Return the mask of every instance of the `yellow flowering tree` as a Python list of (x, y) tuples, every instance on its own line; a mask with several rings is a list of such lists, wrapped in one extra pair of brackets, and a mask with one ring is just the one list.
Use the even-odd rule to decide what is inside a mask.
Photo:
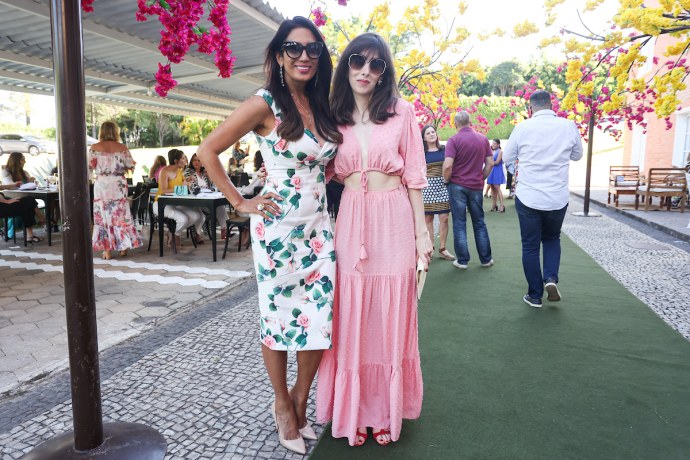
[[(438, 128), (446, 124), (459, 105), (457, 90), (462, 84), (461, 75), (469, 73), (484, 81), (486, 76), (478, 61), (465, 59), (467, 52), (463, 47), (470, 33), (464, 26), (456, 25), (457, 19), (449, 19), (448, 12), (440, 9), (438, 0), (423, 0), (416, 5), (407, 7), (397, 22), (391, 21), (393, 4), (390, 0), (377, 5), (367, 18), (352, 18), (340, 21), (330, 21), (321, 9), (312, 10), (312, 15), (332, 48), (334, 59), (338, 58), (351, 39), (363, 32), (377, 32), (391, 45), (399, 87), (404, 98), (413, 103), (421, 124), (431, 124)], [(459, 2), (456, 16), (461, 16), (466, 10), (466, 2)], [(450, 25), (444, 26), (447, 21)]]
[[(610, 92), (608, 97), (601, 102), (601, 113), (622, 115), (630, 124), (637, 123), (645, 125), (644, 115), (651, 112), (664, 119), (670, 128), (669, 118), (681, 105), (678, 93), (686, 89), (685, 79), (690, 71), (685, 57), (690, 47), (690, 0), (650, 0), (646, 4), (641, 0), (619, 0), (618, 12), (611, 18), (610, 27), (605, 33), (597, 33), (585, 28), (585, 33), (564, 29), (562, 44), (568, 60), (566, 76), (569, 84), (569, 89), (563, 101), (563, 107), (568, 109), (576, 106), (580, 95), (596, 88), (586, 80), (589, 73), (606, 74)], [(670, 37), (659, 56), (654, 56), (651, 52), (656, 39), (663, 36)], [(600, 6), (602, 0), (586, 0), (582, 11), (594, 11)], [(559, 0), (547, 0), (545, 6), (550, 15), (558, 7)]]

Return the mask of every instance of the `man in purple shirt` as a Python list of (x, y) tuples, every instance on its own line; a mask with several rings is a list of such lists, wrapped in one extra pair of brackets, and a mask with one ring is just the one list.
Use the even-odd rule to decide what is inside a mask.
[(484, 222), (483, 202), (482, 191), (485, 179), (493, 169), (493, 154), (487, 137), (476, 132), (470, 127), (470, 118), (468, 112), (462, 111), (456, 114), (454, 121), (458, 132), (448, 140), (445, 150), (445, 157), (443, 167), (443, 176), (448, 188), (449, 197), (453, 222), (454, 244), (456, 259), (452, 264), (457, 268), (466, 270), (470, 257), (467, 241), (466, 228), (466, 213), (468, 206), (472, 222), (476, 246), (481, 265), (486, 268), (494, 264), (492, 257), (488, 231)]

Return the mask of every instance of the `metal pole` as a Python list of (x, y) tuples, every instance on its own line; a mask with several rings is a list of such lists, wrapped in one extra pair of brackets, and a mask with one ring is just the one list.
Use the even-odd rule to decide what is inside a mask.
[(74, 447), (78, 452), (92, 449), (103, 443), (103, 432), (96, 315), (95, 293), (90, 228), (89, 185), (86, 155), (85, 95), (83, 65), (83, 52), (80, 2), (69, 0), (51, 0), (51, 20), (57, 127), (59, 149), (61, 210), (64, 222), (63, 249), (64, 279), (74, 427)]
[(584, 207), (583, 212), (584, 216), (589, 216), (590, 194), (591, 170), (593, 147), (593, 139), (595, 120), (595, 114), (591, 110), (588, 125), (588, 137), (587, 154), (586, 177), (584, 200)]
[(84, 90), (83, 49), (80, 2), (75, 0), (51, 0), (50, 5), (60, 170), (60, 197), (63, 220), (63, 261), (74, 430), (55, 437), (43, 443), (24, 456), (24, 460), (48, 459), (63, 460), (79, 459), (136, 460), (163, 460), (166, 450), (165, 438), (155, 430), (142, 424), (117, 422), (103, 424), (101, 398), (94, 281), (90, 218), (90, 196), (86, 153), (85, 94)]

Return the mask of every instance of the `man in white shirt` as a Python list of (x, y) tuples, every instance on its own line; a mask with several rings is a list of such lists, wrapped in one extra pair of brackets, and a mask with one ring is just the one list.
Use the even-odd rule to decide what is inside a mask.
[[(530, 98), (531, 118), (521, 123), (513, 130), (504, 152), (504, 163), (516, 161), (516, 177), (515, 204), (519, 219), (522, 243), (522, 258), (523, 268), (528, 285), (528, 292), (523, 298), (524, 302), (533, 307), (541, 307), (545, 289), (548, 301), (558, 301), (562, 297), (558, 288), (558, 275), (561, 255), (560, 234), (569, 198), (569, 164), (582, 158), (583, 152), (581, 139), (577, 128), (572, 121), (558, 117), (552, 109), (550, 93), (537, 89)], [(543, 273), (540, 263), (540, 251), (543, 247)]]

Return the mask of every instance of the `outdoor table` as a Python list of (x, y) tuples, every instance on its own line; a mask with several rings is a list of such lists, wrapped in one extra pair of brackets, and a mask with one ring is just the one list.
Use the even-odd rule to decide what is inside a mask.
[(59, 192), (57, 188), (38, 188), (34, 190), (21, 190), (17, 189), (9, 190), (3, 190), (3, 194), (9, 197), (14, 197), (18, 198), (28, 196), (37, 199), (42, 199), (45, 203), (45, 215), (48, 241), (48, 245), (52, 247), (52, 203), (57, 200), (59, 200)]
[[(207, 210), (210, 217), (209, 234), (211, 241), (213, 261), (217, 261), (216, 248), (216, 233), (215, 229), (217, 221), (215, 211), (218, 206), (228, 205), (230, 203), (221, 192), (214, 192), (212, 193), (201, 193), (197, 195), (185, 195), (181, 196), (171, 195), (160, 195), (158, 199), (158, 216), (164, 216), (164, 210), (167, 205), (172, 205), (202, 208)], [(164, 245), (163, 241), (164, 237), (164, 225), (159, 225), (159, 249), (160, 257), (163, 257)], [(226, 224), (223, 221), (221, 225)]]

